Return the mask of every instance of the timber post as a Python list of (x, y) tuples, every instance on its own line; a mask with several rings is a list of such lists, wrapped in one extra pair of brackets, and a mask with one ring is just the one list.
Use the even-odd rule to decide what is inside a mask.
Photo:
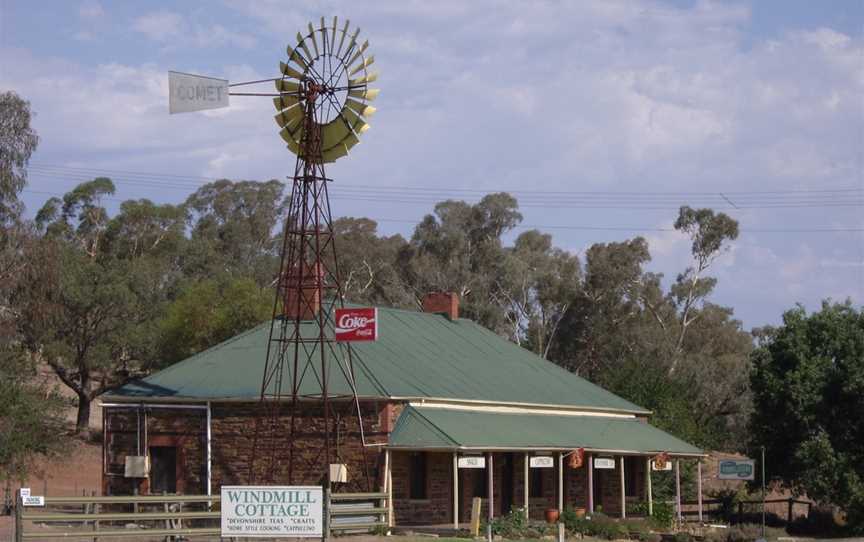
[(15, 515), (15, 542), (22, 542), (23, 538), (23, 524), (22, 515), (23, 501), (19, 490), (16, 494)]

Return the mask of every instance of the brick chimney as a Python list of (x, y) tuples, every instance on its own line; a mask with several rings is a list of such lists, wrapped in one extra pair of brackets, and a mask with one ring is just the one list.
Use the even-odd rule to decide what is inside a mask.
[(456, 320), (459, 316), (459, 296), (453, 292), (431, 292), (425, 296), (422, 303), (423, 311), (430, 313), (444, 314), (449, 320)]
[(298, 294), (299, 298), (299, 308), (300, 320), (312, 320), (317, 316), (321, 305), (321, 292), (317, 282), (323, 281), (323, 271), (318, 267), (318, 278), (314, 270), (315, 265), (306, 264), (296, 267), (291, 270), (285, 279), (284, 290), (284, 300), (283, 313), (286, 318), (295, 319), (298, 313)]

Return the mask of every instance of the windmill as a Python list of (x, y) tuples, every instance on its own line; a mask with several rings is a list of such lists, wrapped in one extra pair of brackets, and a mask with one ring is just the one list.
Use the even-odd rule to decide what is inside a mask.
[[(307, 29), (297, 33), (295, 43), (287, 47), (287, 60), (279, 63), (281, 77), (229, 84), (227, 80), (179, 72), (169, 71), (169, 112), (174, 114), (229, 106), (229, 96), (272, 96), (280, 135), (296, 158), (288, 213), (284, 228), (280, 265), (256, 421), (248, 467), (248, 482), (297, 482), (298, 464), (305, 469), (303, 483), (330, 483), (332, 460), (339, 462), (339, 446), (334, 447), (333, 399), (343, 399), (356, 413), (365, 464), (365, 441), (350, 346), (334, 338), (335, 309), (344, 303), (333, 231), (325, 165), (346, 156), (369, 126), (366, 121), (376, 110), (369, 103), (377, 97), (379, 91), (368, 87), (378, 76), (369, 70), (375, 58), (367, 53), (369, 42), (359, 42), (360, 28), (350, 31), (350, 20), (340, 26), (336, 16), (329, 25), (322, 16), (319, 25), (308, 24)], [(316, 403), (324, 423), (314, 431), (321, 436), (319, 445), (310, 444), (309, 431), (305, 433), (303, 454), (295, 453), (300, 410)], [(232, 92), (230, 88), (274, 81), (276, 93)], [(335, 395), (329, 384), (335, 373), (348, 388)], [(310, 470), (323, 474), (316, 480), (308, 479)], [(365, 473), (367, 489), (372, 489), (368, 466)], [(289, 422), (287, 436), (282, 423), (287, 411)]]
[[(281, 481), (294, 484), (303, 461), (305, 471), (323, 465), (322, 480), (329, 488), (331, 464), (340, 462), (338, 448), (334, 449), (334, 398), (356, 407), (357, 420), (362, 434), (362, 419), (356, 391), (351, 346), (333, 339), (335, 307), (342, 305), (343, 296), (333, 231), (325, 165), (346, 156), (369, 126), (366, 121), (376, 110), (369, 104), (380, 91), (368, 87), (378, 76), (368, 70), (375, 58), (367, 53), (369, 42), (359, 43), (360, 28), (350, 32), (350, 20), (340, 26), (336, 16), (329, 25), (322, 16), (319, 26), (309, 23), (307, 29), (297, 34), (295, 43), (287, 47), (287, 61), (280, 62), (281, 77), (274, 79), (276, 94), (273, 98), (280, 135), (296, 158), (289, 207), (283, 235), (280, 266), (257, 417), (249, 466), (249, 481), (272, 483), (285, 462), (289, 471)], [(320, 445), (310, 447), (305, 441), (302, 460), (295, 446), (301, 408), (319, 407), (323, 418)], [(328, 385), (335, 373), (350, 385), (350, 394), (335, 395)], [(287, 436), (282, 421), (287, 415), (289, 422)], [(372, 485), (366, 468), (366, 486)]]

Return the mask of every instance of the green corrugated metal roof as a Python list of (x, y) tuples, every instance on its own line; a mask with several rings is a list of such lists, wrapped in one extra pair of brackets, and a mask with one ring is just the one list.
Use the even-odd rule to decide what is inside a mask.
[(652, 454), (663, 452), (684, 455), (701, 455), (701, 450), (661, 430), (634, 418), (485, 412), (474, 410), (409, 406), (402, 413), (389, 441), (390, 447), (417, 449), (502, 449), (506, 450), (535, 449), (571, 449), (582, 448), (599, 451), (647, 453)]
[[(450, 320), (442, 315), (388, 308), (379, 308), (379, 338), (376, 342), (356, 343), (352, 346), (357, 391), (360, 396), (373, 397), (429, 398), (555, 405), (643, 412), (647, 411), (520, 347), (467, 319)], [(255, 399), (259, 396), (270, 326), (268, 322), (148, 377), (117, 389), (105, 398), (169, 398), (194, 400)], [(334, 394), (350, 394), (350, 389), (340, 370), (334, 365), (329, 369), (330, 387)], [(321, 388), (311, 374), (305, 378), (302, 393), (313, 393)]]

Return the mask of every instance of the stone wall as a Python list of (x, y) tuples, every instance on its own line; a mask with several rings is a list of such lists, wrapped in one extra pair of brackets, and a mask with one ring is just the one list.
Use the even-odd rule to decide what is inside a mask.
[[(218, 493), (222, 485), (246, 484), (252, 480), (277, 484), (316, 485), (323, 480), (327, 463), (322, 453), (324, 420), (321, 405), (307, 404), (298, 409), (294, 429), (294, 447), (290, 445), (291, 424), (290, 405), (282, 405), (277, 426), (268, 431), (262, 429), (255, 444), (255, 428), (258, 403), (213, 403), (211, 411), (212, 491)], [(392, 455), (393, 473), (394, 512), (396, 525), (449, 523), (453, 521), (453, 454), (449, 452), (427, 452), (426, 499), (410, 499), (410, 452), (394, 451)], [(202, 410), (146, 409), (146, 439), (150, 446), (178, 446), (178, 493), (206, 493), (206, 413)], [(333, 402), (333, 415), (330, 420), (333, 435), (331, 463), (346, 463), (349, 483), (337, 485), (336, 492), (379, 491), (383, 486), (384, 453), (380, 446), (363, 447), (354, 402)], [(106, 473), (103, 477), (104, 494), (130, 494), (136, 489), (143, 494), (150, 492), (148, 481), (123, 478), (125, 455), (137, 455), (138, 441), (146, 449), (143, 424), (139, 430), (138, 414), (134, 408), (106, 408)], [(503, 497), (509, 493), (509, 507), (521, 509), (524, 502), (524, 453), (493, 453), (495, 516), (509, 512)], [(385, 442), (403, 407), (395, 403), (368, 401), (361, 403), (364, 435), (368, 444)], [(459, 517), (461, 522), (469, 522), (473, 497), (483, 495), (482, 517), (486, 517), (488, 502), (485, 493), (487, 481), (485, 469), (459, 469)], [(594, 470), (599, 495), (594, 505), (610, 515), (620, 515), (620, 476), (618, 455), (615, 470)], [(541, 494), (531, 495), (529, 506), (531, 518), (541, 520), (547, 508), (557, 508), (558, 466), (530, 471), (540, 470)], [(565, 508), (588, 508), (587, 456), (583, 466), (577, 470), (564, 465)], [(633, 503), (645, 501), (645, 457), (631, 457), (635, 470), (628, 479), (634, 485), (626, 502)], [(253, 451), (254, 446), (256, 476), (250, 477), (249, 466)], [(278, 435), (271, 441), (265, 440), (264, 434)], [(505, 489), (504, 480), (511, 479), (512, 485)], [(290, 467), (292, 454), (295, 460), (293, 471)]]
[[(309, 485), (321, 484), (325, 476), (327, 462), (324, 454), (324, 423), (323, 408), (318, 405), (301, 405), (294, 420), (294, 445), (291, 446), (291, 418), (289, 405), (284, 405), (279, 413), (279, 422), (276, 428), (262, 429), (255, 444), (255, 427), (258, 404), (224, 403), (212, 405), (211, 423), (213, 463), (212, 476), (214, 491), (223, 485), (243, 484), (250, 480), (249, 465), (253, 454), (257, 480), (268, 480), (280, 484)], [(383, 454), (380, 447), (363, 447), (354, 402), (334, 402), (330, 421), (332, 434), (330, 463), (343, 463), (347, 465), (348, 484), (337, 484), (336, 491), (378, 491), (382, 485)], [(386, 410), (384, 402), (366, 402), (361, 405), (363, 428), (367, 443), (386, 442), (386, 433), (382, 431)], [(265, 435), (276, 435), (275, 439), (266, 439)]]
[(172, 446), (177, 448), (176, 480), (178, 493), (199, 494), (206, 491), (206, 415), (203, 410), (130, 408), (106, 407), (104, 411), (105, 425), (104, 444), (106, 449), (103, 473), (103, 495), (130, 494), (136, 490), (142, 495), (150, 492), (149, 478), (124, 478), (125, 460), (126, 455), (143, 455), (148, 453), (148, 448), (154, 446)]

